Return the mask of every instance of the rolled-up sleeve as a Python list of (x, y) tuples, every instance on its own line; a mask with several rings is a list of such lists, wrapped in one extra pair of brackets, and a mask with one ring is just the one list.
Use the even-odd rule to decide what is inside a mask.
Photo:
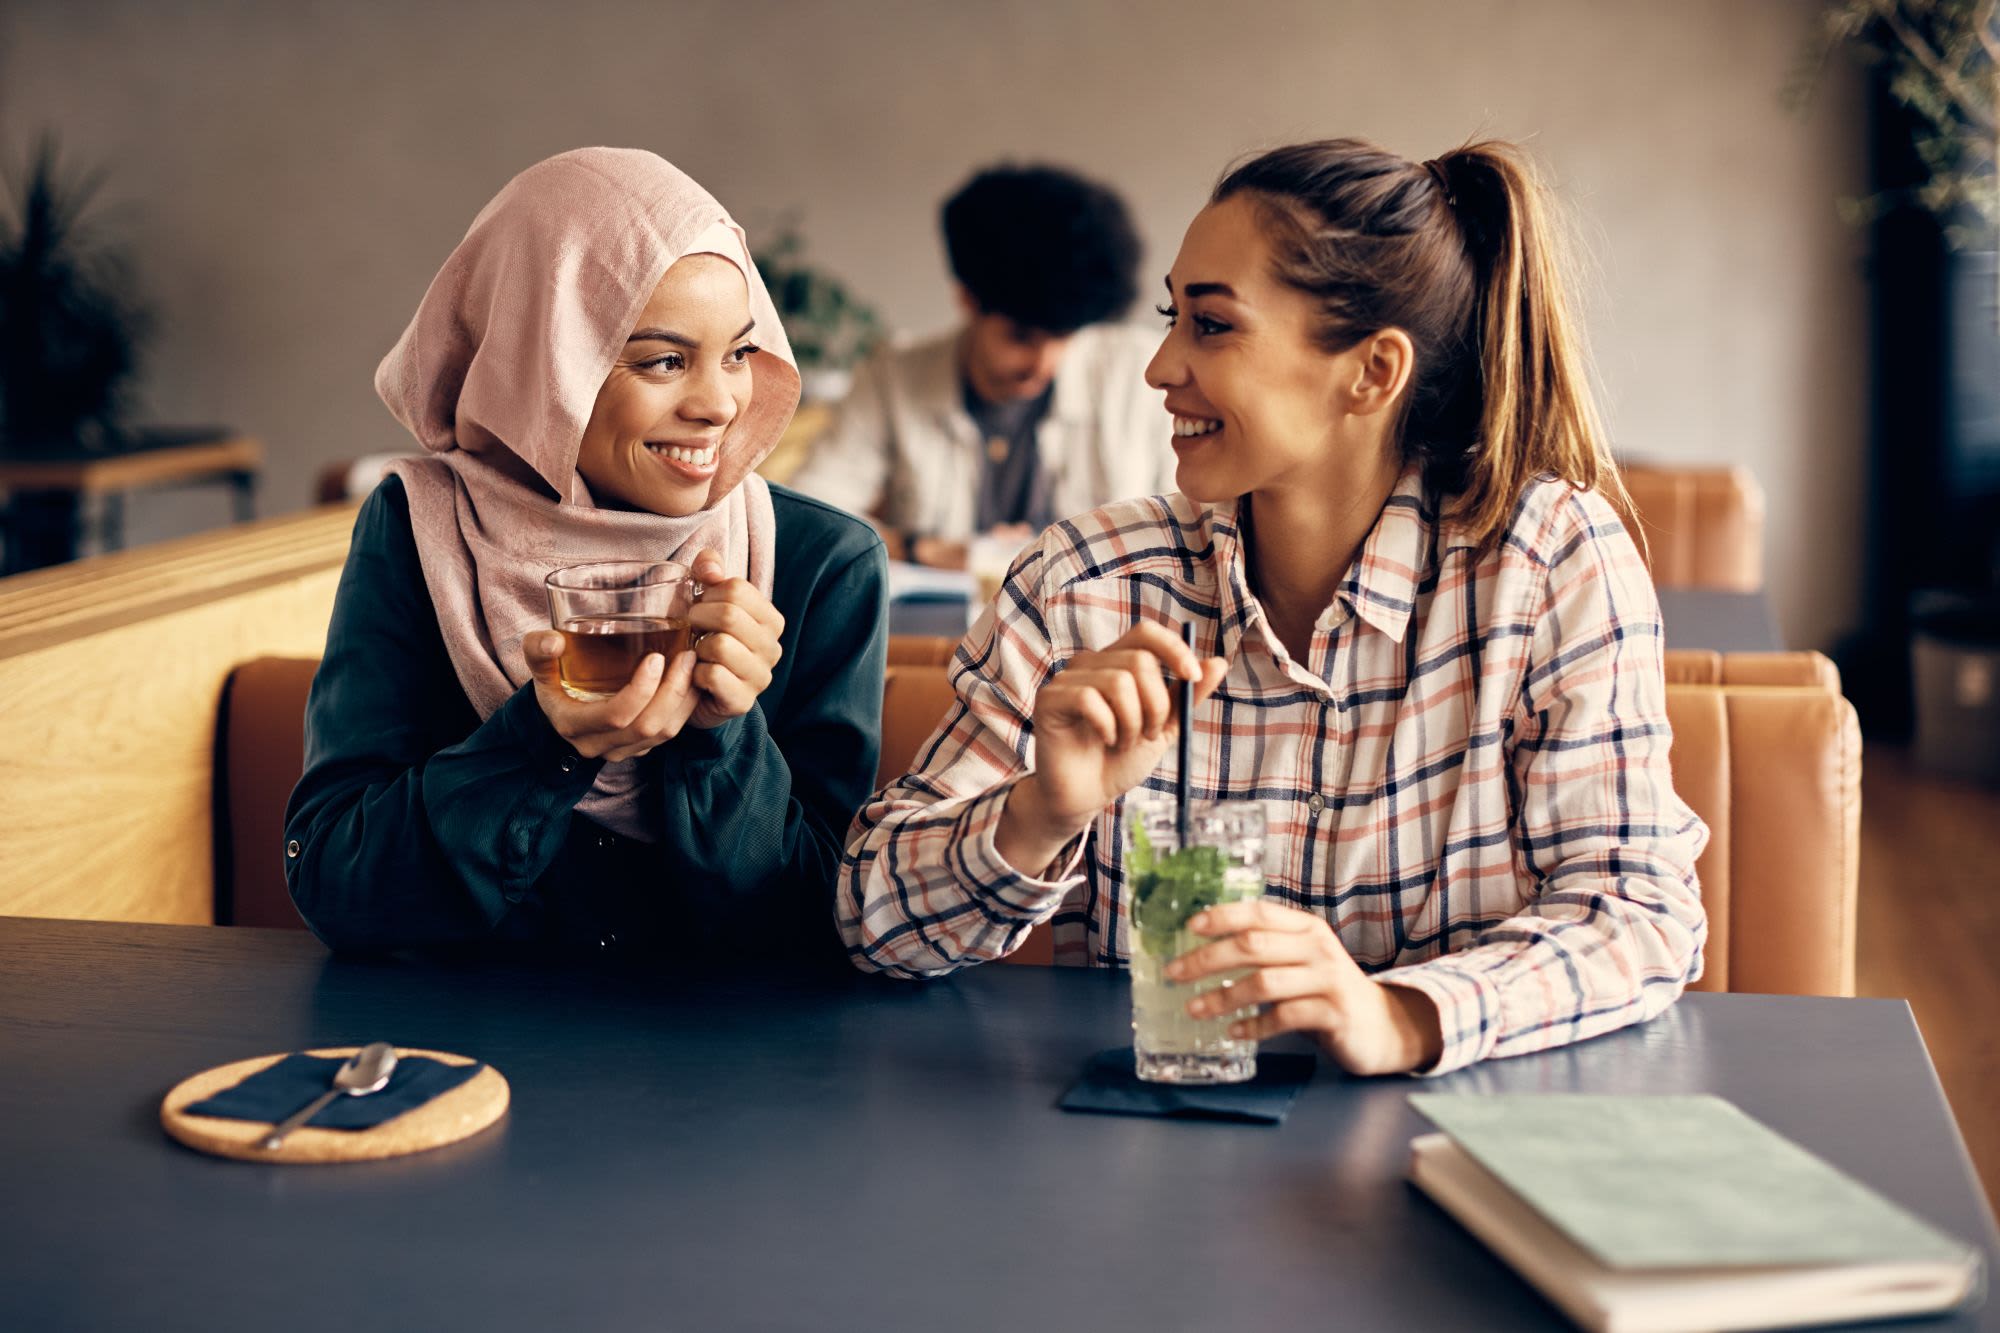
[(963, 641), (950, 668), (955, 701), (917, 757), (915, 769), (880, 792), (862, 809), (849, 833), (837, 903), (837, 926), (856, 967), (908, 977), (936, 976), (973, 963), (999, 958), (1019, 947), (1033, 926), (1055, 914), (1069, 890), (1081, 882), (1085, 834), (1063, 851), (1052, 866), (1028, 873), (1006, 863), (994, 841), (1008, 794), (1030, 765), (1028, 706), (1055, 666), (1033, 586), (1044, 564), (1042, 543), (1018, 559), (1003, 592)]

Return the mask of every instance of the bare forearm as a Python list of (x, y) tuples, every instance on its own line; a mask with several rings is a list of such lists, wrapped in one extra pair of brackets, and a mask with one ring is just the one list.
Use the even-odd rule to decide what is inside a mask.
[(1442, 1019), (1436, 1004), (1426, 993), (1412, 988), (1390, 984), (1381, 987), (1388, 1002), (1393, 1036), (1391, 1044), (1394, 1049), (1387, 1072), (1423, 1072), (1436, 1065), (1443, 1053)]
[(996, 849), (1006, 862), (1026, 874), (1039, 879), (1082, 831), (1085, 825), (1070, 826), (1058, 819), (1048, 810), (1040, 788), (1032, 773), (1017, 782), (1009, 793), (994, 835)]

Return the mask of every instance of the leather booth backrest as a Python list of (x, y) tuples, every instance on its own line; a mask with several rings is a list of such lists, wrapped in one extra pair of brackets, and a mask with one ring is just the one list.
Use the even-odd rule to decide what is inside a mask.
[[(1709, 826), (1711, 839), (1697, 866), (1710, 925), (1704, 975), (1695, 989), (1767, 993), (1853, 995), (1860, 822), (1860, 732), (1854, 707), (1835, 690), (1816, 682), (1797, 684), (1668, 684), (1666, 709), (1673, 732), (1672, 764), (1676, 790)], [(1796, 664), (1797, 673), (1825, 679), (1833, 668), (1823, 660)], [(1781, 663), (1764, 663), (1750, 674), (1781, 673)]]
[(956, 701), (944, 666), (899, 664), (893, 662), (886, 668), (881, 745), (876, 785), (879, 789), (913, 769), (918, 755)]
[[(911, 770), (956, 703), (949, 681), (948, 668), (958, 641), (949, 637), (895, 636), (891, 637), (885, 683), (882, 742), (877, 784), (879, 790)], [(1053, 939), (1047, 928), (1037, 927), (1024, 944), (1006, 957), (1005, 962), (1032, 965), (1050, 965), (1054, 963)]]
[(1725, 654), (1707, 650), (1669, 650), (1664, 653), (1665, 677), (1669, 684), (1809, 686), (1840, 694), (1841, 684), (1838, 669), (1830, 659), (1818, 652), (1749, 652)]
[(1744, 466), (1670, 467), (1627, 462), (1619, 467), (1646, 539), (1648, 561), (1655, 584), (1662, 587), (1692, 587), (1755, 592), (1763, 587), (1763, 540), (1765, 497), (1753, 475)]
[(265, 927), (299, 927), (303, 925), (291, 902), (283, 873), (283, 833), (286, 802), (303, 769), (303, 727), (306, 699), (318, 661), (313, 658), (260, 658), (238, 665), (225, 682), (217, 742), (216, 921), (220, 924)]
[(1698, 865), (1710, 930), (1703, 977), (1695, 989), (1838, 995), (1852, 994), (1858, 865), (1860, 740), (1854, 709), (1840, 694), (1839, 671), (1825, 655), (1802, 652), (1720, 654), (1712, 651), (1672, 650), (1664, 654), (1675, 787), (1710, 827), (1711, 840)]
[(883, 712), (883, 734), (876, 785), (878, 789), (911, 770), (921, 747), (942, 722), (955, 699), (948, 682), (947, 670), (958, 640), (940, 636), (892, 636), (889, 642)]
[(891, 635), (888, 642), (887, 662), (892, 666), (900, 665), (944, 667), (949, 666), (960, 640), (954, 637), (921, 635)]
[[(301, 927), (283, 877), (281, 841), (286, 801), (303, 768), (303, 721), (306, 701), (317, 658), (262, 658), (239, 664), (225, 686), (218, 726), (216, 812), (216, 921), (221, 925)], [(930, 636), (892, 636), (884, 693), (883, 735), (877, 779), (878, 789), (910, 769), (919, 748), (944, 716), (953, 699), (944, 669), (956, 647), (956, 639)]]
[[(1669, 652), (1667, 710), (1674, 733), (1672, 760), (1677, 791), (1711, 828), (1711, 840), (1698, 866), (1710, 920), (1710, 937), (1700, 989), (1836, 995), (1852, 994), (1858, 861), (1860, 738), (1854, 708), (1839, 694), (1832, 664), (1816, 653), (1733, 655)], [(221, 724), (218, 846), (230, 849), (226, 866), (218, 855), (218, 920), (227, 925), (299, 925), (283, 879), (281, 841), (284, 800), (302, 767), (302, 718), (314, 662), (309, 659), (260, 659), (238, 667), (225, 694)], [(952, 640), (891, 639), (878, 786), (907, 772), (954, 703), (946, 672)], [(1040, 927), (1009, 962), (1052, 961), (1048, 932)]]

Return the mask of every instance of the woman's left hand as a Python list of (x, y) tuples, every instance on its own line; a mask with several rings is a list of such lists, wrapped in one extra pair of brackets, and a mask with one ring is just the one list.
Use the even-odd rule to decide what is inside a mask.
[(693, 682), (700, 695), (690, 720), (693, 726), (706, 729), (747, 713), (772, 680), (772, 671), (781, 656), (780, 638), (786, 622), (770, 601), (751, 581), (726, 575), (720, 557), (706, 549), (696, 556), (691, 569), (704, 590), (689, 612), (689, 623), (697, 636)]
[(1191, 999), (1187, 1007), (1192, 1016), (1205, 1019), (1259, 1005), (1265, 1008), (1231, 1023), (1231, 1036), (1261, 1040), (1288, 1031), (1308, 1032), (1349, 1073), (1365, 1075), (1405, 1072), (1432, 1066), (1443, 1052), (1440, 1020), (1433, 1001), (1416, 989), (1378, 983), (1361, 971), (1324, 918), (1281, 903), (1260, 899), (1220, 905), (1196, 915), (1188, 924), (1195, 933), (1218, 938), (1169, 962), (1165, 974), (1176, 983), (1191, 983), (1216, 974), (1251, 969), (1250, 974)]

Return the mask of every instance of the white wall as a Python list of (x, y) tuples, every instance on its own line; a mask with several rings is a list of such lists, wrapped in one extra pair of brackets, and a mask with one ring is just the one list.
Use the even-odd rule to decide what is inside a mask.
[[(1770, 490), (1770, 583), (1789, 639), (1821, 646), (1856, 618), (1867, 376), (1860, 243), (1835, 220), (1833, 200), (1863, 183), (1859, 79), (1839, 69), (1808, 116), (1787, 113), (1778, 97), (1817, 6), (1812, 0), (1403, 0), (1394, 7), (1358, 0), (914, 3), (690, 2), (257, 3), (252, 0), (16, 0), (0, 13), (0, 149), (17, 159), (34, 131), (53, 125), (78, 157), (108, 163), (144, 284), (163, 317), (142, 390), (153, 419), (231, 423), (268, 441), (267, 512), (302, 505), (323, 462), (401, 443), (370, 387), (372, 371), (475, 210), (515, 171), (546, 154), (591, 142), (643, 146), (676, 160), (755, 230), (802, 205), (813, 253), (910, 330), (943, 324), (951, 315), (934, 207), (973, 166), (1001, 157), (1055, 159), (1106, 179), (1129, 195), (1148, 245), (1147, 274), (1164, 270), (1206, 188), (1233, 155), (1292, 138), (1354, 132), (1422, 158), (1478, 132), (1528, 137), (1583, 217), (1601, 272), (1589, 312), (1618, 449), (1636, 457), (1747, 462)], [(142, 496), (130, 519), (140, 537), (221, 521), (220, 495)]]

